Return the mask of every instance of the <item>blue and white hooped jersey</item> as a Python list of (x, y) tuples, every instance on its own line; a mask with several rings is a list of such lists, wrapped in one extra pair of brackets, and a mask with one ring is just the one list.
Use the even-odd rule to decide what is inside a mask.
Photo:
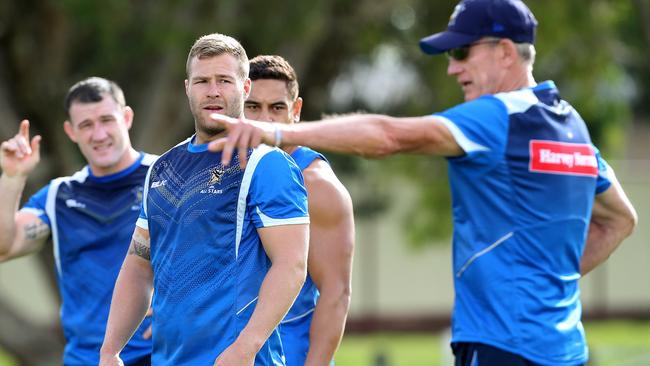
[[(221, 153), (207, 152), (207, 145), (194, 145), (189, 138), (161, 156), (151, 168), (145, 184), (143, 206), (137, 225), (150, 231), (151, 261), (154, 277), (153, 364), (176, 365), (211, 365), (219, 354), (233, 342), (249, 320), (255, 307), (261, 284), (271, 266), (256, 229), (272, 226), (309, 223), (306, 193), (301, 172), (288, 155), (281, 150), (263, 145), (251, 151), (245, 171), (240, 169), (237, 155), (228, 166), (221, 165)], [(285, 365), (279, 333), (276, 329), (259, 352), (255, 361), (255, 365)]]
[(586, 362), (588, 355), (581, 319), (581, 305), (579, 297), (580, 261), (587, 236), (594, 196), (609, 189), (608, 166), (592, 143), (585, 123), (571, 105), (561, 99), (553, 82), (547, 81), (535, 87), (483, 97), (462, 104), (438, 114), (465, 152), (464, 156), (448, 159), (454, 222), (453, 249), (453, 265), (456, 295), (452, 322), (453, 342), (481, 342), (515, 353), (542, 365), (574, 365)]
[[(287, 366), (293, 366), (304, 365), (309, 348), (309, 331), (314, 310), (320, 294), (310, 275), (308, 274), (304, 285), (290, 310), (281, 323), (280, 328), (279, 327), (286, 359)], [(307, 147), (298, 147), (290, 154), (302, 172), (311, 165), (315, 160), (320, 159), (327, 162), (327, 159), (321, 154)]]
[[(95, 177), (87, 166), (70, 177), (61, 177), (53, 180), (30, 198), (21, 211), (33, 213), (50, 226), (53, 242), (58, 282), (62, 303), (60, 311), (62, 326), (66, 340), (63, 363), (67, 365), (95, 365), (99, 363), (99, 350), (103, 342), (114, 285), (118, 274), (127, 252), (141, 205), (143, 184), (148, 169), (157, 156), (142, 153), (136, 162), (121, 172), (101, 177)], [(142, 332), (151, 324), (147, 317), (121, 353), (125, 363), (151, 354), (151, 341), (142, 339)]]

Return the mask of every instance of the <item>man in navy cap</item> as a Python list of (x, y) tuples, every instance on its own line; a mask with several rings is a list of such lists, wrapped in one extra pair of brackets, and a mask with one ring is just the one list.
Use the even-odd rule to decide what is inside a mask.
[(532, 73), (535, 54), (534, 44), (537, 21), (523, 2), (516, 0), (464, 0), (456, 6), (446, 31), (424, 38), (419, 45), (428, 54), (448, 53), (448, 74), (456, 78), (464, 93), (465, 102), (442, 112), (422, 117), (396, 118), (380, 115), (356, 115), (300, 125), (270, 124), (214, 116), (229, 131), (228, 138), (212, 142), (210, 149), (224, 151), (224, 161), (228, 161), (234, 150), (262, 142), (273, 145), (300, 145), (322, 150), (378, 157), (404, 152), (445, 156), (448, 162), (454, 221), (453, 248), (453, 268), (456, 294), (452, 320), (452, 345), (458, 366), (582, 365), (589, 359), (581, 318), (579, 279), (605, 260), (632, 231), (637, 221), (636, 213), (612, 171), (592, 143), (585, 123), (575, 109), (562, 99), (552, 80), (537, 84)]

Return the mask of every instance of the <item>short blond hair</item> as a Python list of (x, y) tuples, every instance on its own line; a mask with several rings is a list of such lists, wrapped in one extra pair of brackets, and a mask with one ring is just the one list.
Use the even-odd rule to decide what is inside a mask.
[(247, 55), (242, 45), (235, 39), (229, 36), (217, 33), (213, 33), (201, 37), (195, 41), (189, 52), (186, 64), (186, 71), (188, 79), (190, 75), (191, 60), (195, 57), (199, 59), (209, 58), (226, 54), (231, 55), (237, 59), (239, 63), (239, 75), (243, 81), (248, 77), (249, 69), (249, 63)]

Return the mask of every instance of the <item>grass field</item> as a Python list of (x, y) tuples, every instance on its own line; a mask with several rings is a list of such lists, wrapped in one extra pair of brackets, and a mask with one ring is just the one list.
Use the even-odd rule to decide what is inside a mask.
[(2, 352), (0, 352), (0, 366), (12, 366), (15, 364)]
[[(346, 335), (338, 352), (335, 360), (337, 366), (449, 366), (452, 359), (448, 350), (447, 335), (404, 334), (377, 334), (373, 335)], [(650, 366), (650, 321), (637, 322), (619, 321), (609, 321), (605, 322), (592, 322), (585, 325), (589, 342), (591, 359), (589, 366)], [(0, 352), (0, 366), (14, 366), (14, 364)]]
[[(448, 366), (452, 360), (446, 340), (448, 336), (434, 335), (410, 335), (379, 334), (368, 336), (358, 336), (350, 335), (345, 337), (335, 359), (337, 366)], [(650, 366), (650, 321), (638, 322), (615, 321), (593, 322), (585, 325), (589, 344), (591, 361), (588, 366)]]

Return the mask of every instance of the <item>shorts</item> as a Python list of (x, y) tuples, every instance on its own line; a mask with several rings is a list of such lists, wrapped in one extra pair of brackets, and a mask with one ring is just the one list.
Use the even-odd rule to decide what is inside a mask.
[(151, 355), (148, 355), (143, 357), (129, 362), (124, 362), (125, 366), (151, 366)]
[(455, 359), (455, 366), (542, 366), (534, 362), (530, 361), (519, 355), (505, 351), (495, 347), (479, 343), (458, 342), (451, 345)]

